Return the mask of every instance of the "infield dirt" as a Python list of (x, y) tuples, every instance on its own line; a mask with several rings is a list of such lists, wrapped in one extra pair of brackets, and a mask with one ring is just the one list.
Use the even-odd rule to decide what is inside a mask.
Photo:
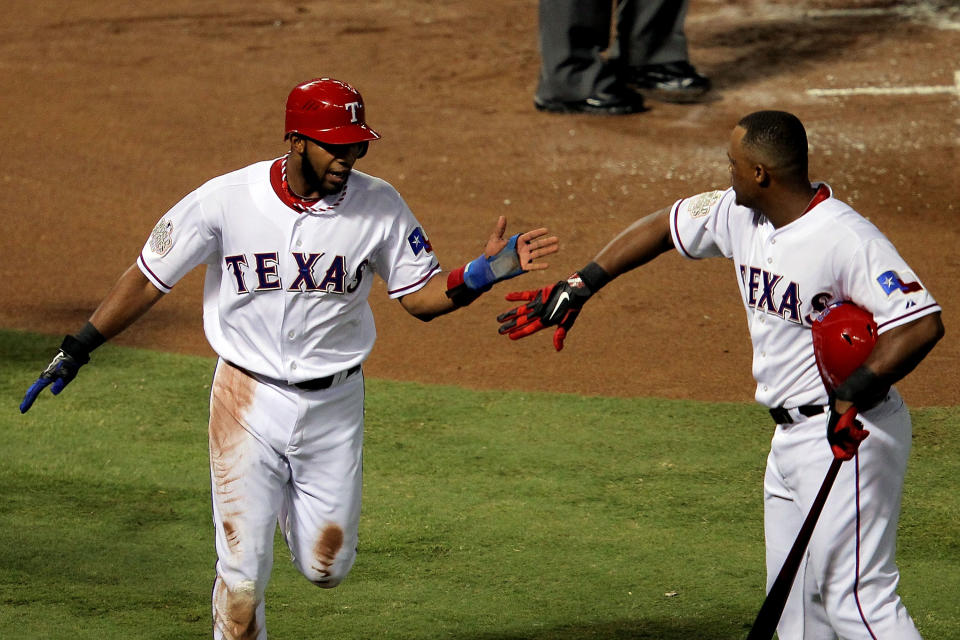
[[(465, 311), (422, 325), (386, 297), (380, 282), (371, 297), (380, 337), (365, 370), (369, 376), (480, 387), (738, 401), (752, 400), (749, 339), (731, 265), (724, 260), (695, 264), (670, 254), (608, 286), (580, 317), (560, 355), (553, 352), (546, 334), (515, 343), (497, 335), (495, 316), (510, 306), (500, 295), (514, 288), (532, 288), (557, 280), (587, 262), (606, 241), (633, 220), (685, 196), (727, 185), (725, 149), (729, 130), (741, 115), (764, 107), (791, 110), (807, 124), (811, 144), (811, 172), (888, 234), (943, 307), (947, 337), (900, 387), (911, 405), (953, 405), (958, 391), (957, 284), (958, 149), (960, 145), (960, 12), (952, 2), (693, 0), (687, 22), (692, 61), (717, 87), (710, 100), (693, 106), (650, 102), (647, 113), (617, 118), (541, 114), (531, 106), (539, 62), (534, 1), (388, 0), (354, 3), (268, 1), (79, 3), (12, 1), (1, 29), (0, 83), (5, 117), (0, 133), (5, 232), (0, 257), (4, 299), (0, 325), (58, 335), (78, 329), (121, 272), (132, 263), (154, 223), (177, 200), (210, 177), (283, 153), (283, 105), (288, 89), (301, 80), (326, 75), (349, 81), (364, 93), (369, 122), (384, 135), (357, 167), (394, 183), (423, 223), (444, 266), (451, 268), (478, 255), (497, 216), (504, 213), (513, 232), (544, 224), (561, 237), (563, 251), (548, 271), (500, 285)], [(210, 354), (201, 328), (200, 269), (116, 342), (162, 350)], [(890, 94), (818, 98), (808, 89), (887, 88)]]

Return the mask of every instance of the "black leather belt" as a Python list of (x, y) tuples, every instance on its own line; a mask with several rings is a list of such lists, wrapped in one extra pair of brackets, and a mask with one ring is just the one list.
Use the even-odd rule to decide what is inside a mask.
[(317, 391), (327, 389), (337, 380), (342, 381), (361, 370), (361, 365), (358, 364), (344, 372), (339, 372), (326, 377), (318, 378), (297, 383), (293, 385), (299, 389), (307, 391)]
[(795, 410), (804, 416), (811, 417), (825, 413), (826, 407), (822, 405), (804, 405), (789, 409), (781, 406), (769, 409), (769, 412), (776, 424), (792, 424), (794, 420), (789, 411)]

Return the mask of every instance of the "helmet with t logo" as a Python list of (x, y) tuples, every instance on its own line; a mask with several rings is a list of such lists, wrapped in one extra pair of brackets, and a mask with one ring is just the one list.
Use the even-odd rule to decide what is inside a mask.
[(347, 83), (330, 78), (319, 78), (299, 84), (291, 90), (286, 102), (285, 137), (295, 134), (329, 144), (353, 144), (379, 139), (380, 135), (366, 124), (364, 102), (359, 92)]

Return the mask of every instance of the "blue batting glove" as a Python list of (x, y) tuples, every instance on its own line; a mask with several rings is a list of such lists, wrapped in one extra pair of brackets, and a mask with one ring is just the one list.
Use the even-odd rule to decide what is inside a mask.
[[(52, 384), (50, 393), (57, 395), (75, 378), (80, 367), (89, 361), (89, 356), (83, 349), (79, 350), (74, 349), (76, 341), (71, 336), (67, 336), (61, 349), (38, 378), (28, 389), (20, 405), (20, 413), (26, 413), (33, 404), (40, 393), (48, 386)], [(64, 350), (65, 349), (76, 351), (76, 355), (71, 355)]]

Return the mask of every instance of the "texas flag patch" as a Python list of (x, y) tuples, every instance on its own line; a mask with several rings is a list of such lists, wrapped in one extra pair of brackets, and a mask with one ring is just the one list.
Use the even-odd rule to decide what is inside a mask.
[(432, 246), (423, 233), (421, 228), (417, 227), (407, 238), (409, 244), (415, 256), (417, 256), (424, 250), (429, 253), (432, 252)]
[(904, 282), (895, 271), (891, 270), (883, 273), (877, 277), (877, 281), (888, 296), (895, 291), (899, 290), (904, 293), (909, 293), (923, 290), (922, 286), (918, 281)]

